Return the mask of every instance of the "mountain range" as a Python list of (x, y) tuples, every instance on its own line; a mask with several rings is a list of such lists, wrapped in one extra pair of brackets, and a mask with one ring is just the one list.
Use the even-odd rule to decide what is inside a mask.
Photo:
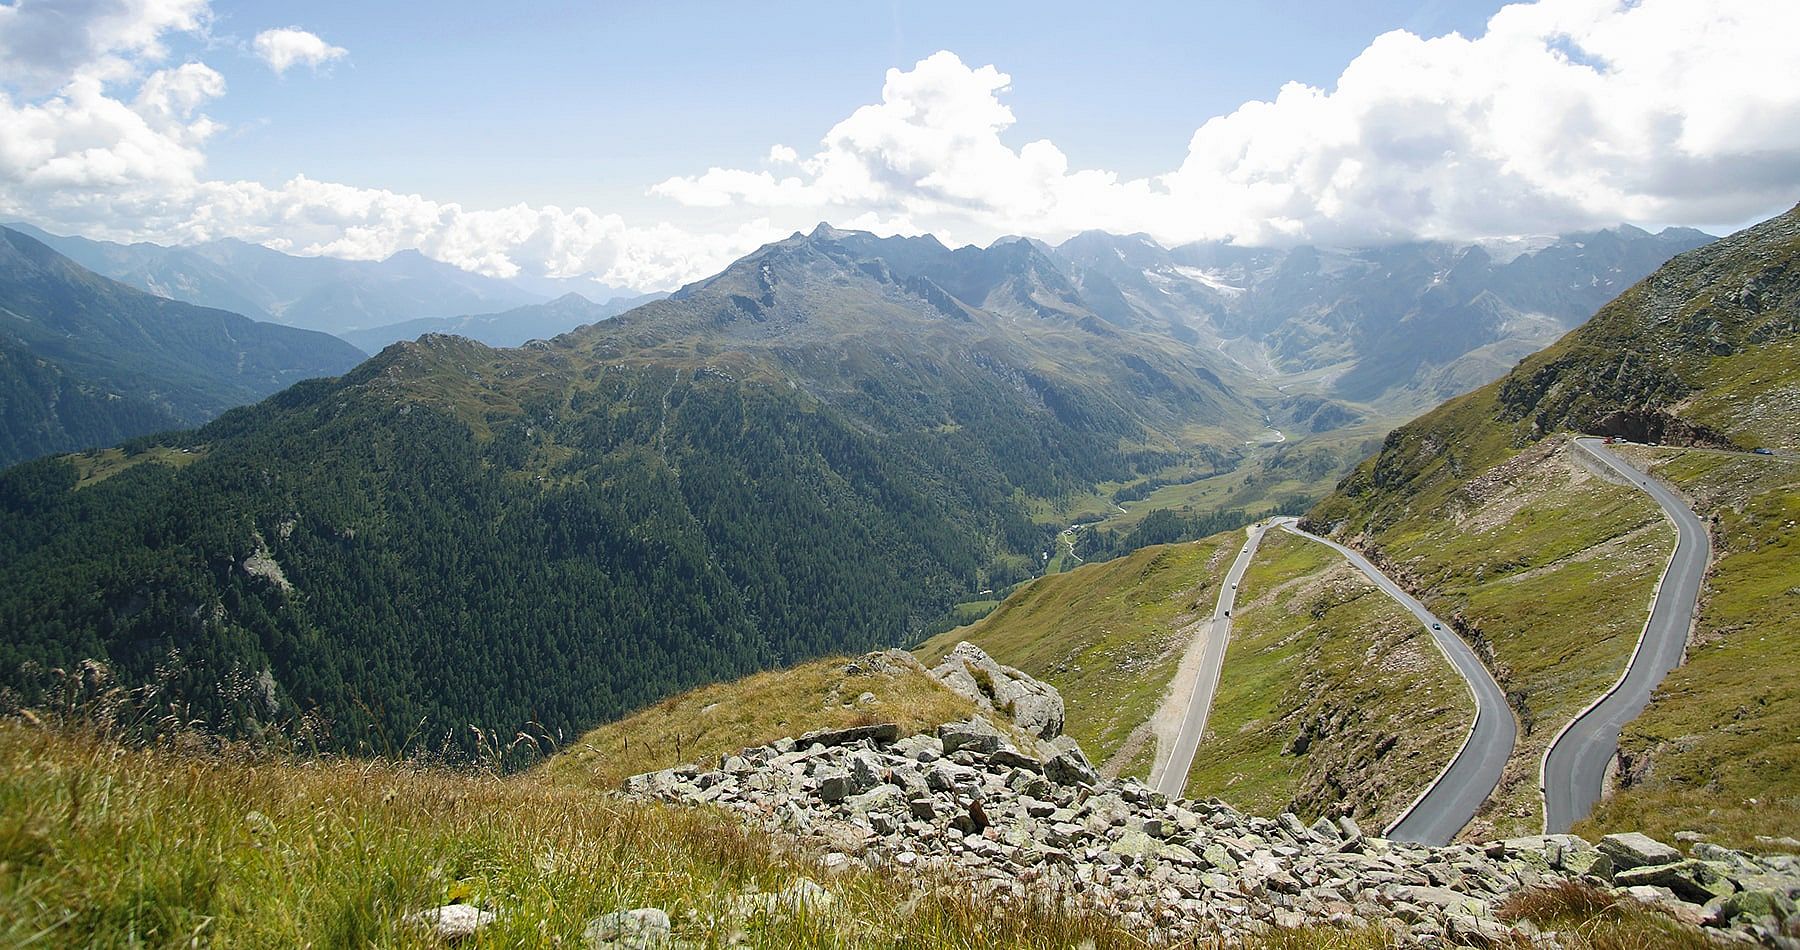
[(0, 228), (0, 465), (48, 453), (103, 446), (161, 430), (198, 425), (232, 407), (255, 401), (308, 377), (338, 375), (362, 359), (354, 347), (326, 334), (256, 321), (220, 310), (195, 306), (144, 293), (87, 271), (39, 242), (14, 230)]
[(1669, 228), (1656, 234), (1627, 226), (1571, 235), (1503, 252), (1476, 244), (1416, 243), (1352, 250), (1303, 246), (1286, 249), (1252, 249), (1219, 244), (1193, 244), (1167, 250), (1146, 237), (1085, 232), (1052, 250), (1089, 306), (1117, 323), (1153, 327), (1230, 355), (1254, 375), (1308, 377), (1328, 395), (1351, 402), (1379, 404), (1409, 414), (1486, 382), (1583, 321), (1603, 304), (1674, 255), (1707, 243), (1711, 237), (1693, 229)]
[[(1699, 234), (1621, 230), (1556, 242), (1502, 262), (1482, 249), (1429, 245), (1351, 252), (1158, 247), (1144, 239), (1088, 234), (1055, 248), (1021, 238), (952, 249), (931, 237), (882, 237), (823, 226), (762, 247), (713, 276), (613, 318), (511, 350), (440, 334), (392, 345), (344, 376), (302, 383), (195, 430), (132, 446), (123, 456), (46, 458), (0, 475), (0, 502), (20, 529), (0, 543), (0, 611), (23, 620), (0, 654), (0, 671), (39, 669), (102, 655), (135, 680), (175, 668), (194, 708), (229, 729), (317, 711), (344, 747), (377, 748), (428, 723), (450, 744), (468, 741), (461, 724), (508, 729), (528, 720), (565, 730), (625, 711), (681, 687), (811, 655), (911, 640), (957, 600), (1038, 574), (1071, 510), (1096, 498), (1236, 469), (1273, 439), (1270, 423), (1304, 425), (1295, 438), (1404, 415), (1424, 393), (1493, 375), (1497, 357), (1576, 317), (1578, 301), (1629, 281)], [(1340, 470), (1330, 460), (1296, 484), (1318, 488)]]
[(388, 345), (432, 333), (463, 336), (494, 347), (516, 347), (534, 339), (547, 339), (589, 324), (613, 317), (633, 308), (668, 296), (660, 293), (621, 297), (598, 304), (572, 291), (544, 303), (528, 304), (496, 313), (473, 314), (454, 317), (423, 317), (368, 329), (342, 332), (339, 336), (372, 355)]
[(54, 235), (29, 225), (15, 224), (10, 226), (40, 241), (89, 270), (155, 295), (238, 313), (259, 320), (338, 334), (417, 318), (494, 311), (545, 301), (546, 295), (430, 259), (413, 250), (401, 251), (381, 261), (357, 261), (321, 256), (298, 256), (230, 238), (186, 246), (165, 246), (143, 242), (126, 244)]

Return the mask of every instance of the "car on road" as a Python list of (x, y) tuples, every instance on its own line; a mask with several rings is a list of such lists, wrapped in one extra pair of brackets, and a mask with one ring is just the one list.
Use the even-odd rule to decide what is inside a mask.
[(1433, 623), (1431, 628), (1435, 631), (1438, 631), (1442, 629), (1441, 623)]
[(1759, 447), (1752, 450), (1754, 454), (1769, 456), (1771, 456), (1775, 454), (1772, 449), (1765, 447)]

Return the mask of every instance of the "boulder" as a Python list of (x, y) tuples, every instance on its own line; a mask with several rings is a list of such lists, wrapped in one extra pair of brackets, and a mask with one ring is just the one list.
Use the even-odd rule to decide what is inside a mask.
[(589, 921), (583, 932), (583, 940), (586, 946), (595, 950), (602, 948), (617, 948), (621, 950), (643, 950), (667, 945), (672, 933), (672, 925), (669, 916), (660, 908), (639, 908), (610, 913)]
[(440, 940), (452, 942), (473, 936), (480, 928), (492, 922), (497, 917), (494, 913), (466, 903), (453, 903), (412, 913), (403, 918), (408, 924), (427, 930)]
[(1598, 850), (1610, 858), (1615, 867), (1622, 870), (1644, 866), (1669, 864), (1682, 860), (1682, 855), (1677, 849), (1637, 832), (1604, 835), (1598, 844)]
[(897, 740), (900, 728), (894, 723), (877, 724), (834, 729), (820, 730), (802, 735), (797, 741), (797, 748), (804, 749), (816, 744), (829, 747), (845, 745), (866, 740), (882, 745), (891, 744)]
[(850, 772), (842, 769), (830, 769), (821, 771), (818, 775), (818, 797), (825, 802), (839, 802), (854, 794), (855, 790)]
[(1682, 899), (1695, 903), (1702, 904), (1716, 897), (1727, 896), (1735, 892), (1736, 888), (1718, 866), (1703, 861), (1688, 859), (1665, 864), (1634, 867), (1616, 872), (1613, 879), (1615, 886), (1625, 888), (1649, 886), (1666, 888)]
[(1786, 894), (1775, 891), (1755, 889), (1742, 891), (1725, 897), (1718, 903), (1718, 915), (1721, 920), (1755, 923), (1768, 919), (1784, 921), (1800, 912), (1797, 902)]
[(895, 675), (912, 671), (925, 672), (924, 665), (909, 653), (902, 650), (894, 649), (869, 653), (848, 662), (843, 669), (844, 674), (851, 676), (884, 675)]
[(1008, 715), (1020, 729), (1039, 738), (1049, 739), (1061, 735), (1064, 724), (1065, 706), (1059, 692), (1053, 687), (1017, 669), (999, 664), (977, 646), (965, 641), (958, 644), (939, 665), (931, 670), (931, 675), (953, 691), (975, 702), (980, 708), (997, 710)]
[(1037, 759), (1017, 751), (1009, 747), (1001, 747), (988, 757), (991, 764), (1008, 768), (1021, 769), (1041, 773), (1044, 765)]
[(998, 751), (1004, 742), (1004, 735), (979, 715), (965, 721), (941, 724), (938, 728), (937, 735), (943, 746), (944, 753), (948, 755), (966, 749), (986, 756)]
[(1100, 780), (1099, 775), (1086, 758), (1077, 751), (1069, 751), (1065, 750), (1057, 753), (1044, 763), (1046, 777), (1052, 781), (1062, 785), (1096, 785)]
[(872, 812), (898, 813), (908, 811), (908, 800), (900, 788), (894, 785), (880, 785), (870, 791), (848, 797), (844, 802), (852, 814), (866, 815)]

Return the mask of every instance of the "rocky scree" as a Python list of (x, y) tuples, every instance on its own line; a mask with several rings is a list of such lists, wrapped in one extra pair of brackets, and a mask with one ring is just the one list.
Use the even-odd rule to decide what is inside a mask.
[(1056, 735), (1034, 752), (1022, 751), (980, 716), (904, 738), (891, 723), (813, 733), (722, 757), (718, 762), (636, 775), (624, 782), (624, 794), (641, 799), (721, 807), (819, 854), (823, 869), (911, 870), (919, 887), (957, 886), (1004, 905), (1038, 902), (1114, 914), (1153, 943), (1167, 944), (1202, 935), (1223, 938), (1301, 926), (1384, 927), (1408, 945), (1563, 945), (1557, 934), (1495, 919), (1496, 905), (1513, 894), (1570, 879), (1634, 898), (1724, 942), (1800, 948), (1785, 932), (1800, 927), (1800, 857), (1754, 855), (1697, 842), (1687, 854), (1638, 834), (1611, 835), (1594, 844), (1573, 835), (1547, 835), (1429, 849), (1368, 836), (1351, 818), (1306, 823), (1291, 813), (1271, 818), (1247, 816), (1216, 800), (1171, 800), (1133, 780), (1104, 781), (1072, 740)]

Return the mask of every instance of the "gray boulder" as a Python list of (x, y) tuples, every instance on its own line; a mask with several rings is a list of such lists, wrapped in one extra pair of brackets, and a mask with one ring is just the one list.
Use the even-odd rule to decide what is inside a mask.
[(1062, 733), (1065, 714), (1064, 702), (1055, 688), (1017, 669), (999, 664), (977, 646), (965, 641), (958, 644), (930, 674), (953, 691), (973, 701), (983, 710), (997, 710), (1010, 716), (1019, 728), (1039, 738), (1054, 738)]
[(984, 755), (991, 754), (999, 750), (1004, 742), (1004, 735), (979, 715), (966, 721), (941, 724), (938, 728), (937, 734), (946, 755), (965, 749)]
[(847, 745), (857, 742), (867, 740), (883, 745), (893, 743), (898, 738), (899, 728), (895, 723), (881, 723), (872, 725), (823, 730), (807, 733), (801, 736), (797, 741), (798, 748), (804, 749), (813, 744), (823, 745), (829, 747)]
[(496, 914), (466, 903), (455, 903), (408, 914), (404, 921), (414, 926), (427, 930), (440, 940), (452, 942), (473, 936), (480, 928), (492, 922)]
[(1098, 773), (1077, 746), (1070, 743), (1065, 747), (1060, 749), (1043, 763), (1043, 771), (1046, 778), (1053, 782), (1064, 785), (1097, 785), (1100, 780)]
[(818, 797), (822, 800), (828, 802), (842, 801), (855, 793), (854, 781), (849, 771), (841, 769), (821, 770), (818, 776)]
[(1683, 856), (1677, 849), (1637, 832), (1604, 835), (1598, 843), (1598, 849), (1610, 859), (1615, 867), (1622, 870), (1644, 866), (1670, 864), (1681, 860)]
[(1667, 888), (1681, 898), (1694, 903), (1703, 904), (1714, 898), (1728, 896), (1737, 890), (1720, 867), (1703, 861), (1688, 859), (1665, 864), (1641, 866), (1618, 871), (1612, 880), (1617, 887), (1655, 886)]
[(621, 950), (641, 950), (666, 946), (672, 933), (671, 921), (667, 914), (659, 908), (639, 908), (610, 913), (591, 920), (583, 931), (583, 939), (586, 946), (595, 950), (602, 948), (617, 948)]

